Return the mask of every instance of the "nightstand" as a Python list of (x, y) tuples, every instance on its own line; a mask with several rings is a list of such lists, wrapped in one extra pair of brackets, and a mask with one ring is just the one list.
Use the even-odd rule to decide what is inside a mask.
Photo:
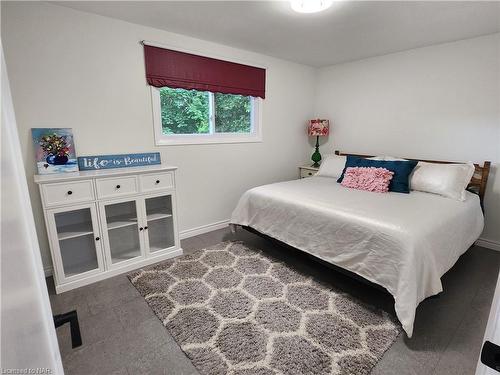
[(299, 166), (299, 176), (300, 180), (302, 178), (312, 177), (313, 176), (318, 172), (319, 168), (308, 166)]

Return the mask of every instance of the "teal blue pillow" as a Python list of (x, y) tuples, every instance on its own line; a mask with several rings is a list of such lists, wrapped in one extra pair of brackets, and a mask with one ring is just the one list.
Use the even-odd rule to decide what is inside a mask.
[(345, 172), (348, 167), (366, 167), (385, 168), (395, 173), (389, 185), (389, 191), (403, 193), (410, 193), (409, 184), (409, 176), (418, 163), (419, 162), (411, 160), (399, 161), (393, 161), (375, 160), (352, 156), (347, 156), (346, 164), (341, 175), (337, 181), (339, 184), (343, 180)]

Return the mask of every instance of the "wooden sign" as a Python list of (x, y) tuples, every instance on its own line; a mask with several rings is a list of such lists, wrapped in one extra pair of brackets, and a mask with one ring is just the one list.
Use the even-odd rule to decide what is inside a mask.
[(155, 152), (153, 153), (127, 154), (115, 155), (108, 155), (88, 156), (78, 157), (78, 165), (80, 171), (119, 168), (135, 167), (161, 164), (160, 152)]

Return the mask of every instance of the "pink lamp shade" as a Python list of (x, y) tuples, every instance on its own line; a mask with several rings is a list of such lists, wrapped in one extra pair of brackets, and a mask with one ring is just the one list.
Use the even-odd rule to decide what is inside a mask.
[(321, 119), (314, 119), (309, 121), (308, 130), (308, 135), (311, 136), (327, 136), (329, 133), (329, 120)]

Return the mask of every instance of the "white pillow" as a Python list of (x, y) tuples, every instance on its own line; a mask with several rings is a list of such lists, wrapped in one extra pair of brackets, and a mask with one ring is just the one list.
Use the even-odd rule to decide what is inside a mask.
[(419, 162), (410, 176), (410, 189), (420, 191), (441, 195), (450, 198), (462, 201), (466, 200), (466, 195), (465, 190), (475, 171), (475, 167), (472, 163), (462, 164), (439, 164), (435, 163)]
[(382, 160), (389, 161), (407, 161), (408, 159), (399, 158), (390, 156), (384, 156), (384, 159)]
[(332, 155), (328, 155), (322, 162), (320, 166), (319, 170), (316, 176), (339, 178), (341, 175), (345, 166), (347, 160), (346, 156)]

